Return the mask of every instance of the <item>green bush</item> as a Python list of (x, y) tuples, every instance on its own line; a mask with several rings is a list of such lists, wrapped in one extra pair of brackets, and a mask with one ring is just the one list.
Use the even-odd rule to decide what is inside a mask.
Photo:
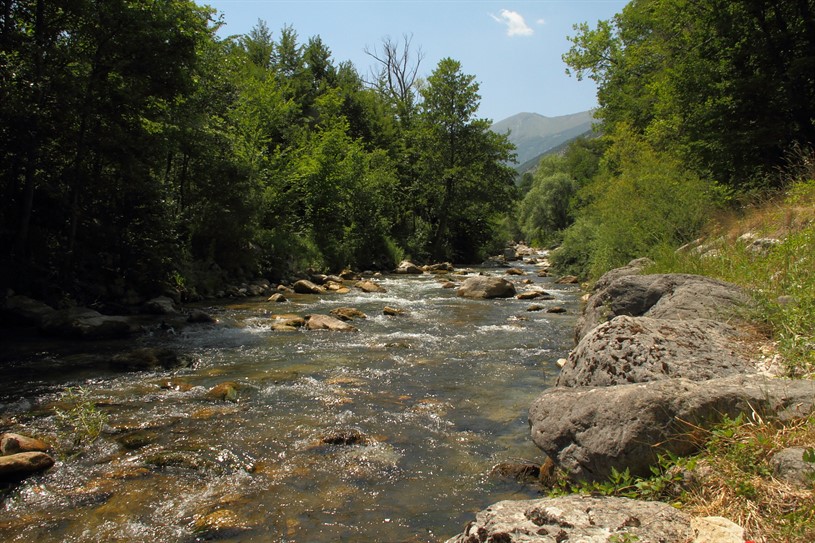
[(625, 264), (635, 258), (654, 255), (666, 246), (676, 247), (695, 238), (708, 219), (713, 206), (711, 185), (686, 169), (679, 160), (668, 154), (655, 151), (647, 142), (622, 130), (604, 156), (601, 173), (580, 193), (580, 199), (588, 203), (580, 212), (577, 223), (566, 232), (562, 246), (554, 261), (560, 271), (567, 271), (585, 277), (598, 277), (608, 270)]

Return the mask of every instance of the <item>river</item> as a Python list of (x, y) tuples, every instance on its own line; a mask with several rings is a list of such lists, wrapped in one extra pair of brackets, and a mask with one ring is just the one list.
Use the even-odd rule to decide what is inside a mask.
[[(376, 279), (388, 292), (290, 296), (288, 303), (272, 304), (262, 299), (244, 299), (201, 306), (219, 319), (216, 325), (193, 325), (176, 331), (156, 329), (130, 342), (70, 343), (35, 341), (5, 351), (1, 359), (0, 428), (58, 439), (59, 427), (54, 412), (67, 387), (79, 387), (107, 421), (101, 437), (74, 456), (60, 458), (51, 470), (1, 494), (0, 539), (23, 542), (188, 542), (209, 539), (234, 542), (432, 542), (457, 534), (475, 512), (498, 500), (536, 497), (537, 489), (489, 474), (497, 462), (541, 459), (529, 437), (526, 413), (529, 403), (558, 375), (556, 361), (569, 351), (578, 307), (577, 289), (537, 277), (534, 264), (522, 264), (525, 275), (512, 278), (521, 292), (523, 279), (545, 288), (555, 298), (544, 302), (513, 300), (467, 300), (442, 287), (437, 276), (386, 276)], [(114, 372), (92, 361), (140, 346), (166, 346), (192, 358), (191, 367), (163, 372)], [(269, 325), (272, 313), (325, 314), (340, 306), (356, 307), (369, 317), (352, 322), (360, 332), (271, 332)], [(206, 396), (213, 385), (236, 382), (237, 402), (217, 401)], [(532, 303), (566, 308), (563, 314), (527, 310)], [(336, 436), (363, 436), (357, 443), (336, 443)], [(384, 305), (405, 310), (400, 316), (383, 315)]]

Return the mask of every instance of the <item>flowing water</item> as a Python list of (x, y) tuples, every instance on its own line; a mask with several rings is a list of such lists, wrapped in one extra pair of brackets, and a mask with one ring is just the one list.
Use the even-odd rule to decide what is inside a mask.
[[(386, 276), (377, 280), (388, 292), (291, 296), (290, 303), (272, 304), (257, 298), (205, 307), (220, 320), (217, 325), (192, 325), (174, 334), (159, 330), (131, 342), (39, 344), (3, 354), (0, 421), (6, 429), (60, 439), (54, 407), (59, 408), (66, 387), (79, 387), (108, 419), (101, 437), (72, 457), (61, 457), (51, 470), (1, 494), (0, 537), (3, 541), (72, 542), (186, 542), (211, 539), (227, 541), (333, 542), (337, 541), (412, 542), (439, 541), (458, 533), (475, 512), (501, 499), (524, 499), (538, 495), (535, 488), (489, 474), (495, 463), (541, 459), (530, 439), (526, 417), (527, 406), (557, 375), (556, 360), (569, 351), (577, 305), (576, 290), (536, 276), (532, 265), (524, 265), (526, 276), (555, 296), (541, 305), (566, 307), (567, 314), (526, 311), (532, 302), (517, 300), (467, 300), (444, 288), (435, 276)], [(192, 367), (162, 372), (110, 372), (97, 362), (124, 348), (167, 346), (194, 358)], [(360, 332), (271, 332), (271, 313), (322, 314), (342, 305), (361, 309), (369, 318), (354, 321)], [(207, 390), (224, 381), (237, 383), (237, 402), (208, 399)], [(356, 443), (325, 443), (336, 435), (365, 437)], [(405, 310), (404, 316), (384, 316), (385, 305)]]

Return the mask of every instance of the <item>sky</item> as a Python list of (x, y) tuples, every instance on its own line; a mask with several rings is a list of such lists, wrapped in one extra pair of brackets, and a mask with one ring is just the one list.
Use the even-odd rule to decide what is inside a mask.
[(475, 75), (482, 101), (476, 116), (497, 122), (518, 113), (527, 112), (552, 117), (585, 111), (596, 107), (596, 89), (590, 79), (578, 80), (565, 74), (566, 67), (561, 57), (570, 47), (567, 36), (574, 35), (573, 24), (587, 22), (592, 26), (599, 20), (608, 19), (621, 10), (627, 2), (620, 0), (518, 0), (514, 1), (464, 0), (197, 0), (201, 4), (209, 5), (221, 14), (225, 25), (220, 31), (221, 36), (246, 34), (260, 20), (265, 20), (275, 39), (284, 25), (292, 25), (302, 44), (317, 34), (331, 51), (334, 62), (351, 61), (361, 75), (367, 75), (375, 63), (364, 51), (381, 45), (383, 38), (401, 41), (404, 35), (412, 36), (412, 49), (421, 48), (424, 57), (419, 70), (420, 77), (430, 75), (442, 58), (449, 57), (461, 62), (463, 74)]

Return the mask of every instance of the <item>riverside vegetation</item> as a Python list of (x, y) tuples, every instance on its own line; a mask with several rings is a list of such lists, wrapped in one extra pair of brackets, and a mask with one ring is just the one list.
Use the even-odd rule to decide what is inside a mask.
[[(349, 63), (333, 64), (328, 47), (317, 36), (301, 44), (293, 27), (284, 27), (275, 39), (262, 21), (247, 36), (219, 39), (211, 10), (178, 0), (144, 11), (142, 2), (69, 3), (5, 0), (0, 38), (0, 122), (3, 192), (1, 241), (10, 252), (2, 267), (4, 285), (61, 304), (107, 300), (134, 302), (170, 289), (189, 297), (215, 292), (228, 278), (266, 276), (275, 280), (304, 268), (392, 267), (407, 254), (418, 260), (478, 260), (514, 238), (559, 248), (550, 255), (555, 269), (591, 281), (639, 256), (654, 260), (647, 272), (687, 272), (713, 276), (745, 287), (757, 301), (752, 317), (754, 338), (787, 376), (811, 379), (815, 364), (815, 1), (634, 0), (611, 20), (577, 26), (564, 62), (578, 78), (589, 77), (598, 84), (598, 138), (577, 140), (561, 154), (548, 157), (515, 188), (506, 161), (513, 155), (505, 137), (488, 132), (489, 122), (477, 118), (478, 86), (454, 59), (442, 60), (420, 89), (418, 71), (421, 58), (408, 38), (370, 50), (375, 76), (369, 82)], [(587, 490), (670, 500), (691, 511), (724, 514), (766, 541), (810, 541), (815, 538), (812, 487), (797, 491), (775, 480), (767, 461), (778, 448), (797, 446), (806, 462), (813, 459), (812, 419), (782, 424), (756, 416), (731, 419), (705, 432), (706, 442), (694, 459), (664, 457), (650, 479), (617, 470), (610, 481), (591, 483)], [(682, 490), (676, 468), (707, 466), (699, 493)]]

